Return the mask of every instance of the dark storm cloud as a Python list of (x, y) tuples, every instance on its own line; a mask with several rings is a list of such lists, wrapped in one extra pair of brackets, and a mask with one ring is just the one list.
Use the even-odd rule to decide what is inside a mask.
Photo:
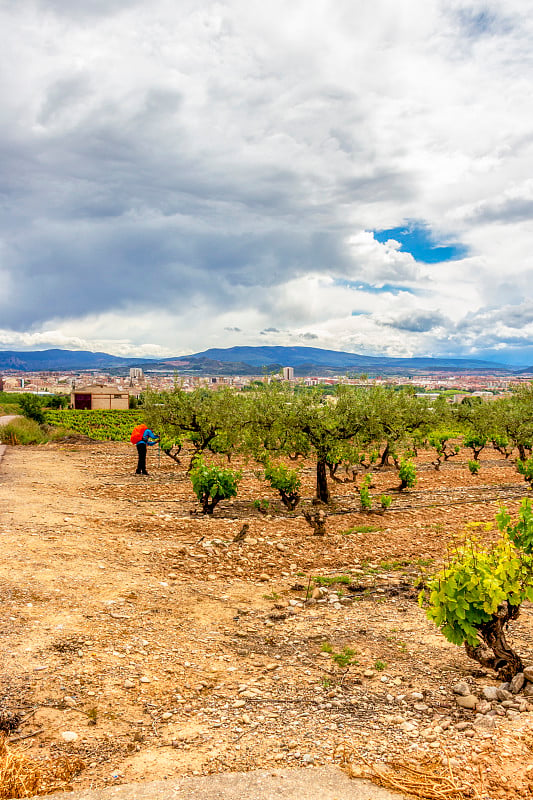
[[(26, 131), (0, 141), (0, 158), (8, 165), (1, 188), (6, 201), (7, 212), (0, 223), (9, 270), (18, 276), (13, 291), (0, 302), (3, 325), (19, 330), (52, 318), (72, 317), (127, 307), (131, 304), (190, 303), (200, 294), (218, 308), (238, 307), (243, 300), (239, 290), (270, 287), (310, 271), (322, 271), (324, 263), (343, 274), (351, 265), (336, 224), (330, 230), (321, 223), (322, 206), (309, 203), (298, 173), (285, 166), (243, 163), (238, 152), (220, 155), (208, 139), (202, 140), (202, 155), (190, 135), (181, 91), (153, 87), (137, 96), (133, 109), (118, 108), (94, 96), (91, 78), (85, 73), (54, 81), (43, 96), (37, 117), (45, 132), (32, 136)], [(265, 306), (271, 301), (264, 295), (257, 302)]]
[(393, 321), (381, 323), (387, 326), (400, 330), (420, 333), (430, 331), (436, 327), (447, 326), (451, 323), (444, 316), (439, 313), (426, 313), (414, 312), (398, 318)]
[(533, 198), (530, 191), (529, 195), (505, 197), (495, 200), (483, 202), (467, 214), (467, 219), (471, 222), (485, 224), (489, 223), (512, 224), (520, 222), (527, 222), (531, 220), (533, 216)]
[(483, 309), (478, 312), (467, 314), (464, 318), (457, 326), (458, 331), (468, 330), (471, 333), (476, 333), (483, 334), (490, 333), (497, 326), (504, 326), (507, 328), (521, 330), (527, 326), (533, 324), (533, 301), (527, 300), (520, 304), (516, 305), (506, 305), (499, 308), (493, 308)]

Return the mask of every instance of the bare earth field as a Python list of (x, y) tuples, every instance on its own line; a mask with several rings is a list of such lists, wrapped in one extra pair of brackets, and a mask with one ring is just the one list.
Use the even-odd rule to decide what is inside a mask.
[[(476, 693), (498, 681), (467, 658), (463, 650), (447, 643), (417, 605), (414, 583), (422, 572), (435, 569), (468, 523), (493, 521), (500, 497), (513, 512), (528, 491), (512, 465), (492, 451), (482, 454), (480, 475), (470, 476), (467, 451), (435, 472), (429, 452), (419, 454), (419, 486), (394, 497), (393, 508), (384, 515), (358, 513), (353, 484), (331, 485), (336, 501), (328, 516), (326, 537), (316, 537), (298, 510), (291, 516), (247, 465), (237, 499), (220, 504), (211, 519), (201, 516), (184, 467), (149, 452), (150, 478), (134, 476), (135, 454), (131, 444), (67, 442), (8, 449), (0, 469), (0, 713), (17, 712), (25, 719), (10, 736), (34, 756), (78, 755), (87, 766), (71, 785), (81, 787), (160, 779), (166, 776), (330, 763), (353, 751), (354, 764), (422, 753), (447, 754), (456, 773), (473, 780), (484, 797), (533, 798), (533, 706), (522, 698), (519, 711), (496, 717), (496, 727), (474, 725), (475, 712), (458, 707), (452, 686), (465, 679)], [(533, 609), (526, 605), (510, 636), (526, 664), (533, 664)], [(399, 482), (395, 470), (376, 472), (373, 493), (390, 492)], [(312, 601), (313, 576), (328, 577), (349, 575), (348, 583), (334, 583)], [(314, 476), (311, 464), (304, 474), (305, 506), (313, 495)], [(332, 658), (347, 647), (355, 653), (348, 671)], [(270, 514), (262, 515), (252, 508), (252, 499), (270, 498)], [(246, 521), (250, 530), (242, 542), (232, 542)]]

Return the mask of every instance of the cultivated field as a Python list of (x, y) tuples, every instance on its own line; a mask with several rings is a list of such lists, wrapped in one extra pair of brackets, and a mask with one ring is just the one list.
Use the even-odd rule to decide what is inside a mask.
[[(454, 771), (481, 786), (477, 771), (483, 772), (488, 797), (531, 797), (533, 707), (523, 701), (523, 712), (497, 718), (496, 727), (473, 726), (475, 712), (459, 708), (451, 687), (465, 679), (476, 692), (497, 680), (466, 657), (464, 651), (446, 642), (417, 605), (416, 579), (437, 567), (468, 524), (493, 522), (500, 498), (515, 513), (528, 488), (511, 463), (489, 448), (482, 453), (480, 474), (470, 475), (467, 450), (437, 471), (429, 465), (435, 453), (418, 454), (418, 487), (398, 495), (396, 470), (374, 471), (374, 494), (393, 494), (393, 507), (383, 515), (360, 513), (352, 484), (332, 484), (335, 502), (328, 512), (326, 537), (314, 537), (299, 508), (291, 515), (246, 463), (237, 499), (220, 503), (211, 519), (201, 516), (185, 470), (153, 449), (149, 454), (149, 479), (134, 475), (136, 448), (122, 443), (68, 441), (46, 445), (9, 448), (0, 470), (2, 559), (0, 566), (1, 633), (0, 714), (19, 713), (24, 721), (10, 736), (33, 756), (79, 755), (86, 765), (72, 785), (94, 786), (175, 775), (331, 762), (352, 751), (372, 762), (392, 756), (448, 753)], [(512, 630), (513, 642), (527, 664), (533, 664), (533, 613), (527, 603)], [(315, 483), (312, 464), (304, 473), (302, 505), (309, 507)], [(253, 499), (270, 499), (267, 516), (253, 509)], [(245, 522), (250, 525), (246, 537), (234, 543)], [(478, 535), (490, 538), (494, 534), (481, 525)]]

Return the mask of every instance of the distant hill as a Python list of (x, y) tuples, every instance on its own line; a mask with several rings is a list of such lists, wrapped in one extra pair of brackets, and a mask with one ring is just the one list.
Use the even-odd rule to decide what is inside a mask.
[(127, 366), (139, 363), (140, 359), (118, 357), (104, 353), (85, 351), (75, 351), (55, 349), (40, 351), (0, 351), (0, 369), (6, 370), (31, 371), (40, 371), (49, 370), (53, 371), (84, 370), (98, 369), (103, 370), (119, 366)]
[(274, 365), (292, 366), (297, 369), (314, 367), (331, 369), (368, 371), (402, 369), (462, 371), (502, 371), (509, 372), (511, 368), (505, 364), (471, 359), (422, 357), (408, 358), (375, 357), (345, 352), (306, 347), (260, 346), (262, 347), (235, 347), (223, 349), (214, 348), (186, 357), (190, 359), (206, 358), (217, 361), (240, 361), (259, 368)]
[(414, 358), (402, 358), (376, 357), (310, 347), (265, 347), (250, 347), (214, 348), (192, 355), (171, 357), (164, 359), (150, 359), (135, 357), (120, 357), (98, 352), (53, 349), (41, 351), (0, 351), (0, 370), (35, 371), (73, 371), (98, 370), (112, 372), (123, 372), (133, 366), (139, 366), (148, 371), (189, 373), (199, 375), (227, 374), (258, 375), (264, 370), (271, 372), (279, 370), (281, 366), (293, 366), (297, 375), (309, 374), (327, 376), (349, 372), (376, 374), (412, 374), (422, 371), (501, 373), (507, 374), (519, 371), (506, 365), (493, 362), (469, 359), (420, 357)]

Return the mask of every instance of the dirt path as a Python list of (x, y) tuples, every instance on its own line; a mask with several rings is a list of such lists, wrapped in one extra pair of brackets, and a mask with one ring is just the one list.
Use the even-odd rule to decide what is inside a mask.
[(1, 415), (0, 418), (0, 427), (1, 427), (8, 424), (19, 417), (19, 415)]
[[(353, 750), (370, 759), (448, 749), (463, 771), (497, 745), (527, 762), (526, 734), (531, 735), (533, 713), (523, 713), (491, 730), (455, 724), (473, 721), (473, 712), (458, 709), (450, 687), (462, 677), (479, 687), (495, 681), (472, 665), (461, 650), (446, 643), (418, 607), (412, 582), (422, 566), (438, 561), (448, 542), (468, 521), (493, 519), (498, 485), (516, 486), (516, 472), (504, 462), (487, 463), (482, 481), (473, 482), (466, 470), (421, 471), (418, 500), (384, 517), (369, 517), (351, 510), (347, 487), (324, 538), (314, 537), (301, 515), (283, 515), (270, 495), (274, 513), (264, 517), (251, 510), (251, 499), (265, 492), (250, 469), (245, 472), (238, 502), (224, 504), (211, 520), (195, 514), (197, 506), (182, 468), (152, 455), (151, 478), (133, 476), (134, 458), (127, 444), (62, 444), (9, 448), (1, 468), (0, 525), (3, 558), (0, 564), (0, 708), (29, 716), (12, 737), (23, 736), (31, 754), (78, 754), (87, 765), (74, 786), (96, 786), (169, 776), (330, 763)], [(304, 604), (312, 575), (327, 576), (348, 574), (352, 589), (335, 582), (317, 602)], [(533, 619), (528, 607), (514, 629), (518, 647), (529, 663), (533, 661)], [(387, 472), (376, 476), (377, 492), (390, 489), (397, 477)], [(241, 544), (232, 542), (246, 520), (251, 531)], [(483, 497), (481, 486), (489, 486), (489, 500), (466, 502), (465, 497)], [(336, 653), (352, 659), (348, 671), (333, 659)], [(437, 492), (450, 504), (431, 507)], [(305, 490), (311, 493), (312, 470), (305, 477)]]

